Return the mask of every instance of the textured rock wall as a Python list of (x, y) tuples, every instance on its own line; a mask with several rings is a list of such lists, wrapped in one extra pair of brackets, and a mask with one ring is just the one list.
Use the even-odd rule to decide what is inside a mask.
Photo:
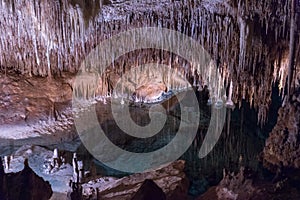
[(276, 125), (270, 134), (270, 136), (267, 140), (262, 154), (263, 158), (263, 162), (266, 167), (274, 172), (280, 170), (291, 168), (300, 169), (300, 157), (299, 159), (300, 151), (300, 96), (300, 89), (298, 89), (292, 96), (289, 102), (286, 103), (279, 111), (278, 121)]

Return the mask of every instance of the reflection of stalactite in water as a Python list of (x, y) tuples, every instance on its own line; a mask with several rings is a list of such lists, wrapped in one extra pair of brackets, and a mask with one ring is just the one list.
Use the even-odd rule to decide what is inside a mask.
[[(238, 111), (240, 117), (235, 117), (237, 110), (234, 110), (235, 114), (230, 119), (231, 124), (229, 129), (230, 134), (225, 134), (228, 130), (224, 129), (219, 141), (214, 148), (208, 155), (208, 156), (200, 160), (201, 161), (194, 162), (191, 168), (198, 170), (200, 176), (194, 175), (196, 180), (201, 176), (212, 177), (218, 180), (222, 174), (222, 168), (229, 168), (234, 171), (238, 170), (238, 166), (240, 161), (240, 157), (244, 158), (243, 159), (243, 165), (251, 167), (252, 169), (256, 169), (259, 167), (259, 163), (256, 157), (261, 151), (264, 144), (264, 140), (257, 140), (257, 137), (253, 134), (253, 130), (248, 128), (244, 126), (243, 132), (241, 135), (240, 128), (240, 121), (241, 115), (245, 115), (245, 120), (248, 120), (247, 112), (242, 113), (241, 111)], [(201, 132), (207, 132), (201, 129), (197, 135), (198, 139), (197, 144), (199, 145), (194, 147), (196, 152), (197, 153), (201, 144), (203, 140), (201, 137)], [(193, 160), (197, 159), (197, 155), (190, 158)], [(194, 155), (189, 152), (190, 156)]]

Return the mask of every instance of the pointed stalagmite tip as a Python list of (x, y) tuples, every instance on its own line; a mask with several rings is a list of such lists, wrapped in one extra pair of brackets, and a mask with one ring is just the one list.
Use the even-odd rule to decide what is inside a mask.
[(232, 100), (228, 100), (226, 103), (226, 107), (230, 109), (234, 109), (235, 107), (235, 105)]
[(25, 158), (24, 162), (24, 166), (25, 168), (29, 167), (29, 163), (28, 158)]

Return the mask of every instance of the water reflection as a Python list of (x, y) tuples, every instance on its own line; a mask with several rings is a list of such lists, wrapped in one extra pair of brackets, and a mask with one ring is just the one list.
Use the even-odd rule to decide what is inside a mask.
[[(200, 124), (197, 135), (192, 145), (188, 150), (181, 158), (186, 160), (186, 173), (190, 182), (190, 195), (197, 196), (205, 191), (210, 186), (217, 184), (222, 178), (224, 168), (233, 171), (237, 171), (241, 165), (245, 165), (259, 172), (261, 168), (257, 158), (260, 152), (262, 151), (267, 134), (276, 122), (276, 119), (271, 119), (263, 129), (257, 126), (257, 112), (250, 108), (250, 104), (243, 102), (241, 109), (227, 110), (227, 123), (225, 123), (222, 134), (217, 144), (207, 157), (199, 159), (198, 154), (209, 125), (211, 108), (207, 104), (207, 95), (200, 93), (198, 94), (201, 113), (200, 118)], [(101, 124), (107, 128), (107, 136), (119, 146), (122, 148), (132, 152), (147, 152), (152, 151), (165, 145), (171, 141), (178, 127), (179, 119), (173, 116), (169, 118), (166, 128), (159, 133), (158, 136), (145, 140), (141, 140), (124, 136), (112, 121), (104, 120)], [(97, 174), (105, 176), (112, 176), (121, 177), (129, 174), (111, 169), (92, 157), (78, 138), (71, 142), (62, 142), (58, 144), (46, 145), (47, 148), (52, 149), (57, 148), (61, 151), (64, 150), (72, 156), (72, 152), (76, 151), (80, 159), (84, 161), (86, 169), (96, 168)], [(147, 107), (139, 106), (130, 108), (131, 112), (131, 116), (138, 125), (146, 125), (149, 121), (149, 117), (147, 111)], [(1, 148), (1, 154), (11, 154), (20, 147), (14, 144), (20, 142), (6, 141), (8, 146)], [(107, 111), (103, 108), (109, 106), (100, 102), (97, 109), (103, 113)], [(271, 105), (272, 109), (269, 115), (274, 116), (278, 109), (278, 105)], [(166, 105), (171, 106), (175, 111), (177, 107), (167, 101)], [(30, 138), (26, 143), (31, 144)], [(278, 97), (275, 90), (274, 95)]]

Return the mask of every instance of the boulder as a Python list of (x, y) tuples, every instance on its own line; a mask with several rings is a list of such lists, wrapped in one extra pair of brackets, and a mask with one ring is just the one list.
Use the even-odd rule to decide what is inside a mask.
[[(103, 200), (108, 199), (112, 200), (113, 199), (132, 200), (130, 199), (135, 198), (141, 197), (141, 192), (150, 192), (147, 190), (153, 190), (158, 191), (162, 190), (166, 197), (166, 199), (174, 200), (179, 199), (183, 200), (189, 198), (187, 197), (189, 182), (184, 172), (185, 161), (180, 160), (158, 169), (142, 173), (135, 174), (119, 179), (101, 178), (82, 185), (83, 189), (83, 194), (86, 199), (93, 197), (93, 199), (97, 198)], [(154, 183), (159, 187), (155, 187), (153, 183)], [(145, 180), (151, 180), (150, 182)]]
[(159, 200), (166, 200), (166, 196), (162, 189), (158, 187), (156, 183), (152, 180), (150, 179), (146, 179), (131, 200), (154, 200), (152, 199)]

